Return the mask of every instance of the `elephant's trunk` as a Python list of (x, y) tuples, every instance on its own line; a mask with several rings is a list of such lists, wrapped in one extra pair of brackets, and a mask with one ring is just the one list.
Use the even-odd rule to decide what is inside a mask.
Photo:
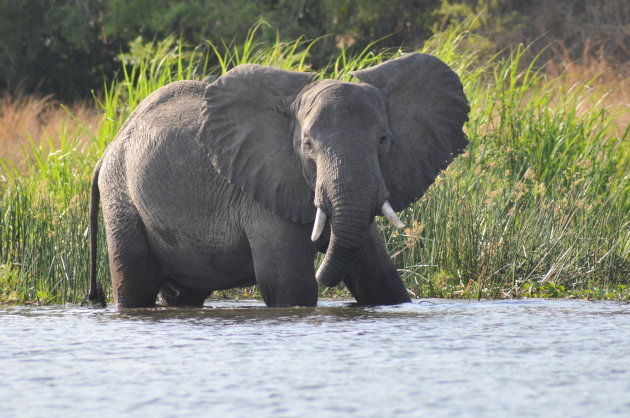
[[(318, 171), (337, 174), (331, 178), (318, 175), (315, 205), (329, 217), (331, 232), (327, 252), (316, 276), (319, 283), (328, 286), (334, 286), (343, 280), (358, 254), (375, 215), (380, 214), (381, 207), (388, 197), (376, 157), (370, 162), (369, 158), (361, 157), (352, 160), (333, 158), (318, 162)], [(318, 222), (313, 229), (315, 234)]]
[(317, 273), (317, 280), (322, 284), (328, 286), (334, 286), (341, 282), (348, 271), (351, 267), (361, 247), (372, 219), (372, 212), (366, 204), (359, 205), (347, 204), (334, 208), (331, 217), (331, 233), (328, 248), (323, 261)]

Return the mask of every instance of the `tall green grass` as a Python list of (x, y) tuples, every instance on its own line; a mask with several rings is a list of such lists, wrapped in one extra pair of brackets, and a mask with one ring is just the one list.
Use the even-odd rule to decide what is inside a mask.
[[(568, 296), (630, 298), (628, 288), (630, 273), (630, 195), (628, 129), (617, 125), (615, 112), (603, 108), (598, 102), (601, 92), (586, 86), (566, 88), (560, 79), (548, 79), (533, 64), (523, 62), (524, 49), (518, 49), (508, 56), (481, 60), (467, 34), (455, 28), (431, 39), (422, 50), (444, 59), (461, 77), (473, 108), (466, 129), (471, 142), (465, 154), (459, 157), (420, 201), (400, 215), (410, 228), (401, 233), (382, 224), (384, 239), (410, 290), (420, 297), (473, 297)], [(399, 56), (402, 51), (388, 50), (374, 55), (370, 47), (354, 55), (343, 51), (321, 70), (308, 67), (308, 54), (318, 41), (297, 40), (266, 45), (257, 43), (255, 26), (241, 45), (207, 42), (191, 50), (172, 38), (148, 46), (124, 68), (119, 79), (105, 86), (102, 98), (95, 100), (104, 117), (98, 131), (87, 144), (61, 129), (55, 153), (33, 146), (33, 157), (25, 171), (19, 171), (3, 160), (5, 175), (0, 180), (0, 301), (54, 303), (80, 301), (88, 289), (88, 246), (84, 236), (88, 223), (89, 182), (94, 164), (130, 113), (148, 94), (173, 81), (218, 76), (240, 63), (251, 62), (287, 69), (316, 72), (318, 77), (352, 80), (351, 72)], [(99, 248), (99, 280), (109, 289), (106, 249), (101, 225)]]
[[(617, 125), (615, 115), (628, 109), (605, 110), (599, 102), (603, 93), (586, 85), (568, 88), (558, 79), (549, 80), (531, 63), (522, 62), (525, 49), (520, 48), (507, 57), (493, 60), (471, 77), (464, 75), (464, 84), (473, 108), (467, 130), (471, 142), (466, 152), (451, 165), (419, 203), (407, 210), (403, 217), (412, 227), (401, 235), (387, 230), (386, 237), (399, 265), (404, 266), (406, 283), (419, 296), (514, 297), (526, 295), (628, 298), (630, 275), (630, 177), (628, 129)], [(465, 75), (475, 73), (462, 67)]]

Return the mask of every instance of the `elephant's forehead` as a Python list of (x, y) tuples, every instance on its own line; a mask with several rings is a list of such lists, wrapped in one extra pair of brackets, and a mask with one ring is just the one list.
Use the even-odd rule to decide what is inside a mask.
[(332, 80), (323, 80), (316, 83), (304, 93), (301, 99), (300, 114), (307, 122), (316, 123), (328, 123), (340, 119), (346, 122), (353, 120), (367, 121), (384, 112), (384, 103), (378, 90), (368, 85), (343, 82)]

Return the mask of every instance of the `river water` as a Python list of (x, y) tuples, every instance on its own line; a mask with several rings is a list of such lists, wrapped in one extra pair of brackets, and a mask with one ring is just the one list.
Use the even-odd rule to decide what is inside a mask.
[(480, 302), (474, 301), (422, 300), (400, 306), (369, 308), (352, 307), (348, 301), (322, 301), (318, 308), (269, 309), (257, 301), (207, 301), (204, 309), (161, 308), (140, 310), (90, 309), (73, 306), (32, 307), (0, 306), (0, 416), (7, 417), (225, 417), (316, 417), (320, 416), (401, 417), (543, 416), (548, 417), (630, 417), (630, 304), (603, 302), (528, 300)]

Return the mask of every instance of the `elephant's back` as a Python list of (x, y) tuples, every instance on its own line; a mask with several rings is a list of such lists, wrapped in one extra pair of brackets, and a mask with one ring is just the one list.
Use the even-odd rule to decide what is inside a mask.
[(200, 110), (207, 84), (199, 82), (179, 82), (168, 86), (152, 95), (138, 109), (137, 117), (129, 123), (125, 147), (125, 171), (127, 175), (126, 183), (132, 200), (148, 230), (149, 238), (172, 259), (191, 257), (216, 252), (239, 252), (246, 248), (246, 239), (240, 221), (243, 199), (248, 200), (238, 188), (230, 184), (215, 171), (206, 150), (198, 140)]
[(107, 183), (115, 183), (117, 187), (128, 187), (127, 181), (142, 174), (142, 168), (153, 158), (154, 150), (159, 147), (169, 146), (174, 141), (195, 137), (198, 131), (200, 110), (202, 105), (206, 84), (198, 81), (177, 81), (159, 89), (148, 96), (141, 102), (124, 123), (102, 156), (101, 177), (107, 178), (108, 182), (99, 182), (100, 188), (108, 187)]
[[(121, 128), (104, 154), (100, 177), (105, 177), (108, 181), (99, 181), (99, 188), (122, 188), (135, 203), (143, 203), (143, 193), (154, 197), (154, 189), (163, 189), (174, 181), (179, 184), (177, 168), (182, 165), (190, 167), (200, 162), (190, 160), (200, 158), (199, 153), (200, 146), (196, 138), (199, 128), (199, 115), (203, 100), (206, 84), (195, 81), (179, 81), (163, 87), (146, 97), (137, 107)], [(108, 183), (116, 183), (110, 187)]]
[[(129, 138), (128, 131), (136, 129), (140, 126), (151, 127), (158, 132), (166, 129), (197, 125), (205, 91), (207, 84), (203, 82), (190, 80), (184, 80), (171, 83), (153, 92), (140, 103), (121, 128), (115, 140)], [(135, 140), (142, 139), (137, 136), (133, 136)]]

